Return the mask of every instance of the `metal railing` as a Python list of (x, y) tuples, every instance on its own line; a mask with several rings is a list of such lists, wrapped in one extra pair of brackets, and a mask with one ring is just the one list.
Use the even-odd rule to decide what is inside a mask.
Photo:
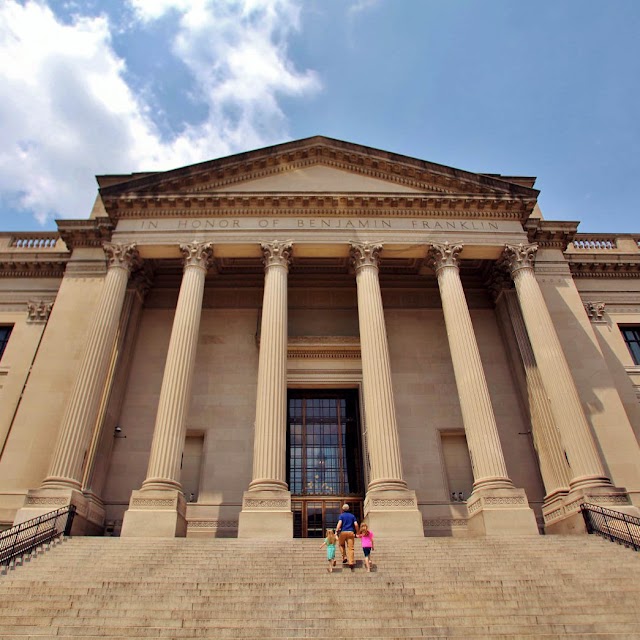
[(620, 512), (608, 509), (593, 504), (583, 503), (581, 509), (587, 530), (589, 534), (594, 533), (615, 542), (631, 547), (636, 551), (640, 550), (640, 518), (636, 517)]
[(0, 533), (0, 566), (8, 566), (12, 560), (25, 554), (39, 546), (62, 536), (69, 536), (76, 510), (74, 504), (65, 507), (24, 522)]

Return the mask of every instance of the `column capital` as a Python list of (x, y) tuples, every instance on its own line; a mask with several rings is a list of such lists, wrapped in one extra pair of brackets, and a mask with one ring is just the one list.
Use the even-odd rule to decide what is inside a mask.
[(34, 324), (39, 323), (45, 325), (49, 318), (54, 302), (46, 300), (31, 300), (27, 302), (27, 309), (28, 315), (27, 322)]
[(372, 266), (378, 268), (380, 264), (380, 253), (383, 248), (383, 243), (357, 242), (350, 242), (350, 263), (355, 272), (365, 266)]
[(105, 242), (103, 246), (110, 268), (114, 267), (127, 269), (130, 273), (135, 268), (139, 266), (141, 262), (136, 243), (122, 244), (117, 244), (109, 242)]
[(605, 309), (605, 303), (601, 301), (588, 301), (583, 303), (586, 311), (589, 318), (592, 323), (602, 323), (607, 321), (604, 317)]
[(512, 245), (506, 244), (503, 254), (504, 262), (509, 269), (512, 275), (523, 268), (533, 269), (535, 261), (536, 253), (538, 249), (538, 244), (525, 244), (521, 243), (517, 245)]
[(263, 255), (263, 263), (265, 270), (272, 266), (279, 266), (286, 267), (287, 271), (291, 262), (293, 245), (292, 241), (276, 241), (261, 243), (261, 248)]
[(208, 242), (203, 243), (193, 242), (194, 243), (180, 244), (180, 250), (183, 256), (183, 264), (185, 269), (188, 267), (193, 266), (201, 268), (206, 271), (207, 271), (213, 262), (213, 248), (212, 243)]
[(450, 244), (448, 241), (443, 243), (432, 243), (429, 252), (429, 263), (436, 272), (445, 267), (452, 267), (459, 268), (459, 255), (465, 246), (462, 243), (458, 244)]

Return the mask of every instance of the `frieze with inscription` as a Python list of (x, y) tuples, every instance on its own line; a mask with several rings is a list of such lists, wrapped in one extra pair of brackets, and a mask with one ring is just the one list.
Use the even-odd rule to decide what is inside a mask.
[(360, 230), (393, 230), (480, 232), (521, 232), (522, 228), (519, 222), (425, 218), (398, 217), (335, 217), (232, 217), (176, 218), (130, 220), (121, 220), (118, 225), (118, 232), (129, 231), (230, 231), (278, 229), (283, 230), (345, 230), (349, 231)]

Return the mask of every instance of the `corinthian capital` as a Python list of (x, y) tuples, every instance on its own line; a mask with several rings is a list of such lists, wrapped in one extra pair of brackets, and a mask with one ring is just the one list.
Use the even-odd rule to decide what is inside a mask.
[(28, 323), (45, 323), (47, 322), (53, 306), (53, 301), (46, 301), (40, 300), (38, 301), (30, 301), (27, 303), (28, 317)]
[(606, 322), (604, 317), (605, 307), (606, 306), (604, 302), (590, 302), (592, 301), (583, 303), (589, 317), (592, 322), (597, 323)]
[(521, 244), (513, 245), (506, 244), (503, 254), (504, 261), (510, 270), (512, 275), (519, 270), (524, 268), (528, 268), (532, 269), (534, 265), (536, 253), (538, 249), (538, 244)]
[(213, 264), (213, 251), (212, 242), (201, 243), (193, 242), (195, 243), (181, 244), (180, 246), (180, 250), (183, 256), (183, 261), (184, 267), (194, 266), (202, 268), (206, 271)]
[(379, 267), (380, 260), (379, 256), (383, 247), (383, 243), (376, 243), (362, 242), (364, 243), (351, 242), (350, 255), (350, 263), (353, 269), (356, 271), (365, 266), (370, 266)]
[(282, 266), (288, 269), (291, 260), (292, 252), (292, 241), (274, 241), (269, 243), (261, 243), (261, 247), (263, 254), (263, 262), (265, 269), (272, 266)]
[(117, 244), (106, 242), (103, 247), (105, 253), (110, 267), (117, 267), (124, 268), (129, 271), (140, 265), (140, 257), (135, 243), (125, 244)]
[(459, 255), (465, 245), (461, 244), (450, 244), (448, 241), (443, 243), (433, 243), (429, 251), (429, 263), (436, 272), (444, 267), (459, 267)]

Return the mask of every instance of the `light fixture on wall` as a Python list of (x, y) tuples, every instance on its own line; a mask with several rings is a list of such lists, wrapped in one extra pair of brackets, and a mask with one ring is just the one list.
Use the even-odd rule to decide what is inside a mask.
[(120, 426), (116, 426), (114, 429), (114, 438), (124, 438), (128, 437), (126, 435), (122, 435), (122, 429)]

